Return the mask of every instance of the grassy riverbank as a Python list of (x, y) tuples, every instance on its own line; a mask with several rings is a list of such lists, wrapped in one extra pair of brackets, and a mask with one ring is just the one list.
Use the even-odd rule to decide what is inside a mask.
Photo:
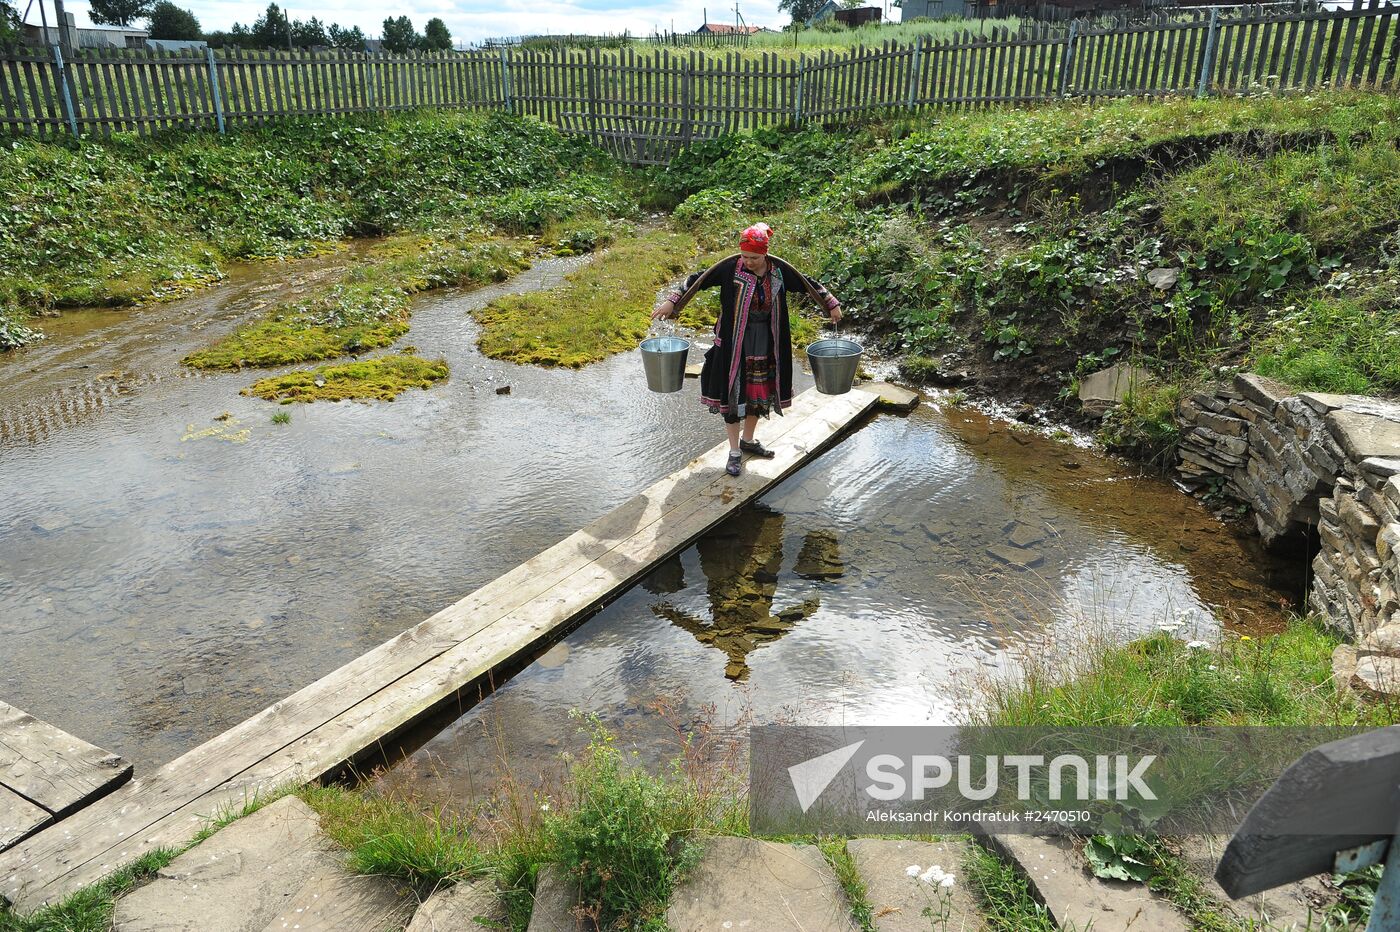
[(1121, 447), (1162, 448), (1174, 439), (1170, 398), (1223, 367), (1249, 366), (1304, 389), (1400, 394), (1400, 243), (1393, 218), (1400, 215), (1399, 105), (1393, 96), (1337, 93), (1281, 99), (1134, 101), (936, 114), (830, 133), (767, 131), (696, 146), (656, 178), (660, 196), (676, 202), (675, 221), (703, 238), (761, 216), (777, 228), (774, 250), (811, 268), (842, 298), (852, 321), (878, 335), (885, 351), (922, 357), (929, 374), (969, 370), (986, 393), (1050, 405), (1061, 418), (1077, 415), (1077, 379), (1109, 363), (1130, 360), (1159, 374), (1163, 389), (1143, 393), (1104, 432)]
[(596, 228), (609, 218), (631, 215), (636, 208), (627, 179), (617, 166), (580, 141), (531, 121), (469, 112), (292, 120), (218, 135), (172, 133), (149, 139), (122, 137), (78, 145), (19, 139), (0, 150), (0, 188), (7, 192), (0, 210), (0, 350), (31, 339), (32, 312), (71, 306), (122, 305), (177, 295), (215, 280), (226, 263), (237, 260), (307, 254), (347, 238), (401, 233), (536, 235), (545, 245), (572, 248), (597, 236)]
[[(1400, 707), (1339, 690), (1332, 677), (1332, 652), (1342, 639), (1314, 618), (1300, 618), (1279, 633), (1254, 637), (1223, 632), (1218, 643), (1185, 642), (1167, 630), (1126, 644), (1077, 635), (1073, 642), (1025, 653), (1015, 673), (983, 679), (978, 698), (985, 706), (973, 716), (975, 724), (1009, 727), (1044, 727), (1339, 726), (1381, 727), (1400, 723)], [(1149, 826), (1127, 839), (1140, 846), (1133, 869), (1149, 886), (1172, 902), (1197, 928), (1222, 932), (1242, 932), (1255, 927), (1208, 893), (1201, 871), (1190, 866), (1182, 839), (1156, 836)], [(1334, 879), (1331, 903), (1317, 902), (1316, 929), (1344, 929), (1365, 921), (1369, 905), (1365, 890), (1374, 890), (1377, 877), (1371, 870)]]
[(311, 297), (274, 307), (263, 319), (242, 328), (208, 348), (187, 356), (182, 362), (194, 368), (223, 369), (276, 366), (327, 359), (388, 346), (407, 332), (413, 294), (447, 286), (459, 287), (503, 280), (530, 265), (522, 243), (484, 239), (476, 234), (405, 234), (380, 242), (329, 281), (314, 288)]

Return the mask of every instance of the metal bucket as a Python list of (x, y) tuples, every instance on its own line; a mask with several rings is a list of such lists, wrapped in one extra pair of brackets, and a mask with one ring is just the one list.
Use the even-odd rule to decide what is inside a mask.
[(651, 391), (661, 393), (675, 393), (683, 388), (688, 355), (691, 344), (689, 340), (673, 336), (646, 338), (640, 346), (648, 387)]
[(838, 338), (818, 340), (807, 347), (807, 355), (814, 376), (815, 386), (820, 393), (832, 395), (843, 394), (850, 391), (863, 353), (863, 347), (854, 341)]

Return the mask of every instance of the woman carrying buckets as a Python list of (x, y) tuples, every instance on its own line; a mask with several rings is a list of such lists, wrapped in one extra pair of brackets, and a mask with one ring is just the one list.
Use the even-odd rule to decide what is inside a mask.
[(721, 312), (714, 330), (714, 345), (706, 352), (700, 380), (702, 403), (724, 417), (730, 448), (726, 470), (732, 476), (740, 475), (743, 452), (766, 458), (775, 455), (754, 439), (757, 419), (792, 405), (792, 346), (786, 299), (788, 290), (803, 291), (828, 310), (833, 325), (841, 320), (840, 302), (821, 285), (808, 278), (784, 260), (767, 254), (772, 229), (760, 222), (742, 231), (738, 254), (722, 260), (703, 272), (692, 275), (654, 310), (652, 318), (674, 317), (702, 288), (721, 288)]

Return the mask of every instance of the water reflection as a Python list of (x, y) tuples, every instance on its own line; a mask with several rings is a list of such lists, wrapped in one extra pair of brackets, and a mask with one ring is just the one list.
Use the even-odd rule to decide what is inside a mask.
[[(745, 680), (750, 673), (747, 657), (762, 644), (779, 639), (821, 608), (820, 598), (812, 596), (774, 612), (774, 603), (782, 576), (784, 552), (784, 516), (778, 511), (761, 503), (751, 508), (744, 522), (729, 522), (699, 540), (696, 549), (706, 583), (707, 611), (697, 611), (667, 600), (652, 604), (650, 611), (693, 635), (699, 643), (719, 649), (727, 656), (724, 677), (735, 682)], [(791, 573), (805, 579), (837, 579), (843, 572), (835, 537), (831, 532), (810, 531)], [(660, 585), (654, 580), (647, 587), (650, 592), (670, 585), (672, 592), (684, 590), (684, 569), (676, 560), (673, 569), (667, 569)]]

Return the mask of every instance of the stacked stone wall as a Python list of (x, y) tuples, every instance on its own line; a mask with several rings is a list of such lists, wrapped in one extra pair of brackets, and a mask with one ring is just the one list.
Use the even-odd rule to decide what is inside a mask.
[(1362, 639), (1388, 624), (1400, 622), (1400, 441), (1400, 405), (1362, 396), (1291, 392), (1283, 386), (1251, 373), (1184, 398), (1177, 411), (1182, 434), (1177, 470), (1184, 485), (1194, 490), (1212, 489), (1249, 506), (1263, 542), (1273, 548), (1316, 546), (1308, 604), (1353, 638)]

